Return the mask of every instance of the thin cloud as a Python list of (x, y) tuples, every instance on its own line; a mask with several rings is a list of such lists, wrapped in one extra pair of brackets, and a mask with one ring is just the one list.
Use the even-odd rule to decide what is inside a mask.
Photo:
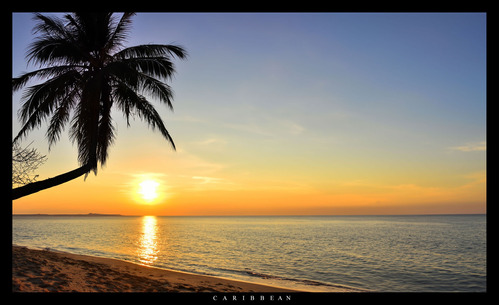
[(282, 121), (282, 125), (286, 128), (287, 128), (289, 133), (293, 135), (298, 135), (302, 134), (305, 130), (306, 129), (302, 126), (294, 122), (290, 121)]
[(204, 140), (195, 142), (196, 144), (203, 145), (220, 144), (227, 144), (227, 141), (221, 138), (212, 137)]
[(450, 149), (464, 152), (481, 151), (486, 151), (486, 141), (480, 141), (482, 142), (466, 143), (465, 145), (461, 146), (450, 147)]
[(193, 176), (192, 179), (198, 180), (202, 180), (201, 184), (214, 183), (222, 183), (224, 179), (220, 178), (211, 177), (201, 176)]
[(175, 121), (186, 122), (190, 123), (194, 123), (207, 122), (203, 119), (201, 119), (193, 116), (187, 115), (183, 115), (185, 116), (174, 117), (170, 118), (170, 120)]

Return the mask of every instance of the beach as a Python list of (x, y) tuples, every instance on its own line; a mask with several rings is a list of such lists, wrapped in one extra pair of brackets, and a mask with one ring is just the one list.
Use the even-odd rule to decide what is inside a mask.
[(12, 292), (19, 292), (223, 292), (227, 293), (248, 292), (299, 292), (294, 290), (262, 285), (246, 282), (193, 274), (145, 266), (114, 259), (43, 250), (30, 249), (25, 247), (13, 246), (12, 251)]

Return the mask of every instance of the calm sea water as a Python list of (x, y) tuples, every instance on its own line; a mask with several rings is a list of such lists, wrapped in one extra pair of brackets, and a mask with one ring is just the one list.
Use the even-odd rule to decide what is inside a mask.
[(486, 290), (486, 215), (434, 215), (430, 216), (342, 216), (206, 217), (58, 216), (13, 216), (13, 244), (39, 248), (47, 248), (81, 254), (114, 258), (157, 267), (313, 291), (331, 291), (337, 286), (346, 286), (383, 292), (466, 292)]

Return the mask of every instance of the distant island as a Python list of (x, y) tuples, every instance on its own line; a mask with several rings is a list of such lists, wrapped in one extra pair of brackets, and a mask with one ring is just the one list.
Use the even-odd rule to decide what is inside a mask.
[(13, 216), (92, 216), (90, 217), (99, 216), (123, 216), (120, 214), (107, 214), (93, 213), (90, 213), (86, 214), (13, 214)]

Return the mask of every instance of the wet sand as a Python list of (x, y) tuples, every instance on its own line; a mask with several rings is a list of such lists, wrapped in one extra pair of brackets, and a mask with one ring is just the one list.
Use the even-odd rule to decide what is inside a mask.
[(12, 251), (12, 292), (19, 292), (299, 292), (299, 291), (245, 282), (168, 270), (144, 266), (119, 260), (60, 252), (30, 249), (25, 247), (13, 246)]

